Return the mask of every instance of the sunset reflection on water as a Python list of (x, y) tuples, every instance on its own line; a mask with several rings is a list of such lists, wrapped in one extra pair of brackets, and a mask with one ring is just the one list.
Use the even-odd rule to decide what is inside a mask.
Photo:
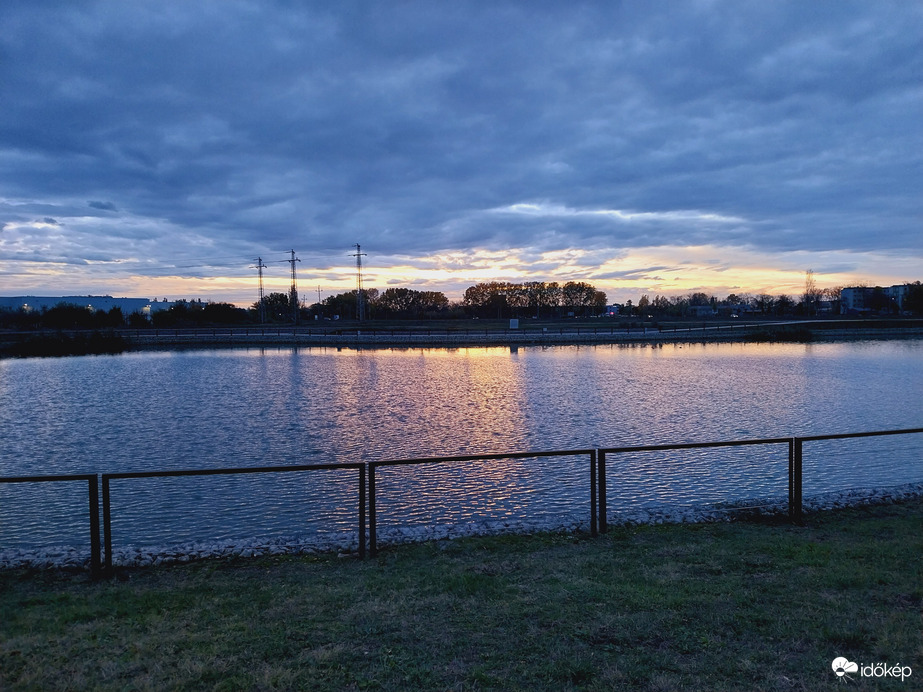
[[(135, 353), (112, 357), (0, 360), (0, 475), (21, 475), (377, 461), (417, 457), (711, 441), (918, 427), (923, 393), (923, 341), (912, 340), (808, 344), (710, 344), (430, 349), (265, 348)], [(568, 459), (519, 459), (381, 470), (381, 517), (396, 523), (456, 522), (477, 517), (506, 518), (589, 514), (585, 462)], [(218, 516), (223, 533), (307, 531), (346, 527), (344, 488), (329, 480), (237, 480), (194, 491), (184, 483), (138, 486), (123, 497), (125, 530), (158, 540), (179, 530), (180, 520), (164, 524), (165, 509), (189, 507), (191, 515)], [(724, 501), (756, 496), (785, 496), (785, 447), (633, 454), (609, 459), (609, 509)], [(923, 480), (919, 435), (905, 439), (816, 448), (805, 460), (805, 493)], [(60, 491), (28, 490), (43, 497), (23, 503), (23, 488), (0, 487), (0, 546), (85, 534), (85, 528), (45, 529), (47, 514), (57, 512), (61, 523), (83, 511)], [(214, 529), (213, 518), (191, 519), (183, 529), (191, 537)], [(258, 492), (246, 490), (248, 482), (264, 488)]]

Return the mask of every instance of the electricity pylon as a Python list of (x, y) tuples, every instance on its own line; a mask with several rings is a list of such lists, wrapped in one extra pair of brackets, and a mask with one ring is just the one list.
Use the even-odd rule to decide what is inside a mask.
[(362, 264), (361, 257), (367, 253), (361, 253), (360, 243), (355, 244), (356, 252), (354, 255), (356, 257), (357, 277), (357, 309), (356, 316), (358, 321), (364, 320), (365, 316), (365, 299), (362, 281)]
[(292, 248), (290, 252), (291, 256), (291, 260), (287, 260), (291, 265), (291, 285), (289, 298), (293, 314), (293, 321), (297, 326), (298, 318), (298, 310), (299, 312), (296, 278), (296, 262), (300, 262), (300, 259), (295, 256), (295, 252)]
[(255, 261), (257, 265), (255, 265), (258, 270), (259, 282), (259, 295), (258, 310), (259, 320), (262, 325), (265, 321), (265, 307), (264, 294), (263, 269), (268, 267), (263, 263), (261, 257), (257, 257)]

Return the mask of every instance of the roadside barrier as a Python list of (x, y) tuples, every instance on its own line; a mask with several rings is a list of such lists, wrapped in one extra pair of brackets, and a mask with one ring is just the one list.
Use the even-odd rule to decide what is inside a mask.
[[(788, 445), (788, 516), (793, 523), (801, 522), (803, 507), (803, 463), (805, 443), (923, 433), (921, 428), (837, 434), (693, 443), (645, 445), (587, 449), (515, 452), (401, 459), (365, 462), (211, 469), (171, 470), (96, 474), (0, 477), (0, 483), (87, 482), (88, 491), (89, 525), (91, 555), (90, 570), (94, 578), (113, 575), (114, 569), (113, 559), (112, 510), (113, 481), (128, 481), (132, 479), (278, 473), (356, 472), (356, 520), (359, 558), (377, 554), (380, 491), (376, 483), (376, 472), (385, 467), (442, 464), (463, 464), (557, 457), (577, 458), (577, 463), (583, 463), (588, 477), (587, 492), (590, 533), (594, 536), (607, 531), (607, 459), (620, 454), (729, 447)], [(100, 484), (102, 488), (102, 542), (100, 538)]]

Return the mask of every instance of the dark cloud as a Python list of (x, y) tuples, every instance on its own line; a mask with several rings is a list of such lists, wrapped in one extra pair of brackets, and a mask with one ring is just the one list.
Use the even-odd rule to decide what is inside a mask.
[[(304, 3), (62, 2), (5, 6), (0, 67), (5, 96), (0, 118), (0, 208), (7, 226), (47, 212), (70, 228), (92, 208), (101, 226), (81, 225), (82, 241), (67, 250), (88, 257), (109, 252), (111, 238), (138, 239), (136, 248), (158, 258), (222, 249), (249, 257), (294, 246), (332, 255), (359, 241), (380, 255), (420, 256), (451, 250), (531, 248), (537, 251), (703, 245), (747, 247), (768, 252), (885, 251), (920, 254), (922, 107), (918, 80), (923, 71), (923, 7), (916, 3), (676, 2), (664, 7), (630, 3)], [(518, 205), (537, 205), (538, 212), (509, 211)], [(128, 254), (128, 242), (111, 252)]]

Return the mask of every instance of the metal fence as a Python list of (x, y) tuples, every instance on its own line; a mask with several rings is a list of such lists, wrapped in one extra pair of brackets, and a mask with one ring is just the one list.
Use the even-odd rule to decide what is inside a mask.
[(86, 482), (88, 486), (89, 528), (91, 552), (91, 573), (95, 579), (101, 575), (101, 552), (99, 524), (100, 509), (99, 500), (99, 483), (98, 476), (94, 474), (74, 474), (72, 475), (26, 476), (16, 477), (0, 477), (0, 483), (35, 483), (58, 482)]
[(103, 527), (105, 547), (105, 573), (111, 576), (113, 569), (111, 499), (112, 491), (111, 486), (113, 480), (154, 478), (254, 474), (358, 470), (357, 514), (358, 518), (358, 550), (360, 557), (365, 557), (366, 515), (366, 465), (361, 463), (335, 463), (289, 466), (249, 467), (222, 469), (208, 469), (115, 473), (102, 474), (103, 516)]
[(789, 449), (788, 457), (789, 461), (788, 477), (789, 481), (789, 516), (793, 521), (801, 518), (801, 465), (795, 466), (795, 438), (768, 438), (736, 441), (630, 446), (598, 449), (598, 477), (597, 484), (599, 488), (598, 511), (599, 530), (605, 533), (607, 529), (607, 493), (606, 470), (606, 455), (642, 452), (699, 449), (708, 448), (787, 444)]
[(376, 472), (378, 468), (390, 466), (405, 466), (427, 464), (439, 464), (469, 462), (481, 462), (501, 460), (559, 457), (587, 456), (589, 460), (588, 472), (589, 476), (590, 525), (592, 534), (597, 535), (597, 477), (596, 466), (597, 454), (595, 449), (505, 453), (421, 458), (369, 462), (369, 520), (370, 532), (369, 537), (370, 553), (374, 556), (377, 551), (377, 503)]
[[(356, 509), (359, 557), (366, 557), (366, 539), (368, 539), (368, 554), (375, 555), (377, 550), (379, 490), (376, 486), (376, 471), (384, 467), (485, 462), (518, 459), (530, 459), (556, 457), (584, 457), (588, 477), (587, 492), (590, 534), (595, 535), (607, 532), (607, 457), (628, 453), (784, 444), (788, 446), (788, 513), (791, 521), (801, 521), (803, 508), (803, 460), (805, 443), (824, 440), (837, 440), (923, 433), (922, 428), (838, 434), (712, 442), (629, 446), (588, 449), (498, 453), (362, 462), (216, 469), (172, 470), (118, 473), (7, 477), (0, 477), (0, 483), (82, 482), (88, 483), (89, 528), (91, 552), (91, 571), (94, 577), (113, 574), (112, 499), (112, 482), (132, 479), (251, 474), (333, 471), (357, 471)], [(102, 531), (104, 539), (100, 541), (100, 526), (99, 477), (102, 485)], [(102, 564), (102, 542), (105, 547), (105, 565)]]

